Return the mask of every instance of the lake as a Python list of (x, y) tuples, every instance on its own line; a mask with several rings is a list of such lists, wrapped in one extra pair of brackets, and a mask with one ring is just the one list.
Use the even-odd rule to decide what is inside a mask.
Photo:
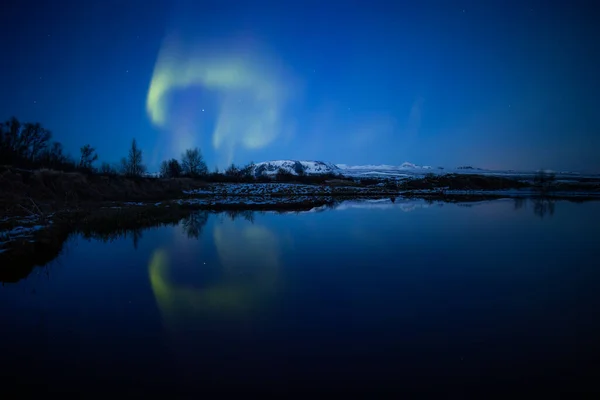
[(89, 394), (105, 389), (132, 390), (138, 393), (203, 394), (212, 389), (307, 388), (350, 390), (455, 389), (480, 387), (487, 390), (525, 385), (582, 390), (598, 370), (591, 367), (600, 357), (600, 202), (538, 202), (508, 199), (474, 203), (454, 204), (399, 200), (342, 203), (335, 208), (298, 213), (222, 213), (194, 212), (176, 224), (113, 234), (69, 237), (60, 255), (46, 266), (35, 268), (26, 278), (0, 287), (1, 343), (4, 388), (20, 382), (35, 390), (84, 390)]

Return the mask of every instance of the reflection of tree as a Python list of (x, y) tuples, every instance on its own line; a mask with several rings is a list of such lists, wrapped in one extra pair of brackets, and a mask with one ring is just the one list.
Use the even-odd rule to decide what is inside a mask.
[(555, 202), (553, 199), (545, 198), (541, 197), (534, 200), (534, 213), (541, 218), (547, 215), (553, 216), (555, 209)]
[(514, 201), (514, 211), (522, 209), (526, 204), (526, 198), (515, 198)]
[(190, 214), (190, 215), (182, 219), (182, 226), (188, 238), (198, 239), (200, 236), (204, 227), (207, 223), (209, 214), (208, 211), (199, 211)]
[(94, 218), (81, 224), (81, 226), (75, 228), (73, 232), (80, 233), (83, 238), (97, 240), (104, 242), (112, 242), (130, 237), (132, 238), (134, 248), (137, 249), (144, 230), (151, 227), (170, 226), (174, 226), (178, 224), (183, 215), (188, 215), (187, 211), (180, 212), (174, 211), (167, 211), (159, 209), (139, 212), (121, 212), (106, 217), (100, 216)]
[(136, 249), (137, 250), (139, 242), (143, 235), (142, 234), (142, 229), (135, 229), (131, 231), (131, 232), (133, 240), (133, 245), (135, 250)]
[(238, 218), (242, 218), (247, 221), (253, 224), (254, 222), (254, 211), (250, 210), (228, 210), (224, 212), (228, 215), (231, 220), (234, 221)]
[(94, 231), (86, 231), (82, 232), (82, 237), (89, 240), (91, 239), (100, 241), (106, 243), (110, 243), (123, 238), (132, 237), (134, 249), (138, 249), (139, 242), (143, 235), (142, 233), (144, 228), (114, 228), (110, 230)]

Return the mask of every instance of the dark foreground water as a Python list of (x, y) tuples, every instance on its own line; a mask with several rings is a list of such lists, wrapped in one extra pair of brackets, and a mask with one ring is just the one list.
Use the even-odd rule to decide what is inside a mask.
[(494, 393), (504, 388), (538, 387), (547, 389), (590, 390), (588, 384), (597, 376), (600, 353), (600, 202), (537, 204), (505, 200), (470, 205), (389, 202), (345, 204), (334, 210), (296, 214), (243, 214), (232, 220), (228, 214), (195, 213), (175, 226), (158, 227), (94, 239), (74, 237), (66, 243), (62, 254), (45, 268), (35, 268), (26, 279), (0, 287), (2, 389), (25, 383), (29, 390), (83, 390), (89, 395), (105, 390), (134, 390), (139, 393), (202, 396), (218, 390), (305, 388), (376, 391), (481, 388)]

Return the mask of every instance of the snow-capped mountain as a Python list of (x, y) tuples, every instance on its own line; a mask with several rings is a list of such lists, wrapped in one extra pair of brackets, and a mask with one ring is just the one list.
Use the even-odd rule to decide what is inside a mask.
[(276, 175), (280, 169), (288, 173), (295, 175), (303, 173), (308, 175), (334, 173), (341, 173), (340, 168), (333, 164), (319, 161), (307, 161), (285, 160), (277, 160), (273, 161), (261, 162), (254, 165), (254, 176), (269, 175)]
[[(416, 178), (431, 174), (441, 175), (446, 174), (475, 174), (510, 177), (521, 179), (530, 179), (538, 172), (534, 171), (492, 170), (469, 166), (460, 166), (447, 168), (417, 165), (406, 161), (400, 165), (359, 165), (335, 164), (319, 161), (278, 160), (258, 163), (254, 165), (254, 176), (268, 175), (275, 175), (281, 169), (296, 176), (302, 171), (307, 175), (334, 173), (350, 177), (363, 178), (374, 178), (395, 179)], [(584, 176), (580, 174), (569, 172), (556, 173), (557, 178), (563, 177)]]

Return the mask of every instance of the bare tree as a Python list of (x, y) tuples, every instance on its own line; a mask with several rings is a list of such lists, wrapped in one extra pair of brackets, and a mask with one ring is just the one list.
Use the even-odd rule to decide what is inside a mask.
[(208, 174), (208, 169), (202, 155), (200, 149), (196, 147), (196, 148), (187, 150), (183, 153), (181, 166), (184, 174), (195, 177), (198, 176), (203, 176)]
[(241, 177), (247, 180), (251, 180), (254, 179), (255, 165), (252, 161), (246, 165), (239, 170)]
[(43, 150), (40, 154), (38, 158), (41, 165), (49, 168), (56, 169), (63, 168), (70, 162), (68, 158), (64, 153), (63, 148), (61, 143), (57, 142), (53, 142), (51, 146)]
[(3, 163), (18, 164), (32, 166), (33, 162), (39, 163), (41, 158), (45, 155), (51, 136), (51, 132), (44, 128), (38, 123), (28, 123), (22, 124), (14, 117), (8, 121), (0, 125), (0, 155)]
[(4, 123), (0, 124), (0, 159), (3, 164), (13, 164), (20, 161), (21, 156), (18, 152), (18, 145), (20, 134), (22, 127), (21, 123), (13, 116), (10, 120)]
[(175, 158), (167, 161), (166, 160), (161, 163), (160, 169), (160, 173), (161, 177), (166, 178), (175, 178), (181, 176), (182, 172), (182, 168), (179, 162)]
[(552, 172), (548, 172), (541, 170), (534, 176), (534, 183), (537, 188), (544, 194), (549, 191), (556, 180), (556, 175)]
[(22, 156), (29, 161), (33, 161), (37, 159), (43, 150), (47, 148), (51, 135), (50, 131), (44, 128), (38, 123), (26, 123), (24, 125), (19, 138), (19, 146)]
[(99, 158), (94, 148), (87, 144), (80, 148), (81, 155), (79, 165), (80, 168), (88, 170), (92, 170), (92, 164)]
[(100, 173), (107, 175), (115, 175), (117, 174), (117, 170), (107, 162), (103, 162), (101, 165), (100, 169)]
[(233, 162), (225, 171), (225, 175), (229, 177), (231, 177), (238, 178), (240, 175), (240, 170)]
[(142, 175), (146, 171), (146, 167), (142, 161), (142, 151), (137, 147), (137, 143), (135, 139), (133, 139), (129, 152), (128, 157), (121, 160), (121, 165), (122, 171), (125, 175), (130, 176), (137, 177)]

